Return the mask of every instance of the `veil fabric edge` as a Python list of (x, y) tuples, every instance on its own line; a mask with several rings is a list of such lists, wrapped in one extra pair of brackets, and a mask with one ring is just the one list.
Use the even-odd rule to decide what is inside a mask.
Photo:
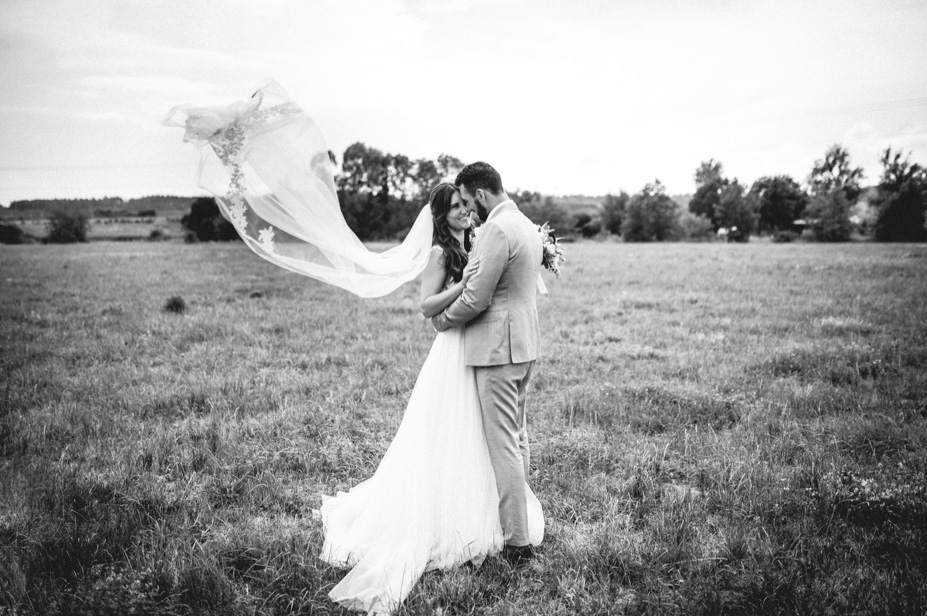
[(432, 243), (433, 223), (428, 204), (423, 207), (402, 243), (383, 252), (371, 252), (348, 226), (340, 210), (334, 179), (335, 169), (321, 131), (279, 84), (270, 80), (249, 99), (218, 107), (176, 106), (169, 111), (163, 124), (184, 128), (184, 141), (200, 146), (201, 158), (197, 175), (198, 185), (214, 195), (223, 216), (230, 221), (247, 246), (261, 257), (284, 269), (340, 288), (364, 298), (385, 296), (420, 275), (427, 264)]

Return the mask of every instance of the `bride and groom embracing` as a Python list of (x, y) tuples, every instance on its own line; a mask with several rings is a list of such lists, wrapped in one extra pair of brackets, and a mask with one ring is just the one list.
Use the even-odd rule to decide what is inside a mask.
[[(380, 254), (369, 251), (348, 226), (341, 212), (334, 180), (334, 163), (320, 130), (279, 85), (271, 81), (246, 100), (220, 107), (178, 106), (170, 111), (164, 123), (184, 128), (184, 140), (202, 146), (198, 184), (215, 195), (220, 210), (252, 252), (278, 266), (369, 298), (383, 296), (421, 275), (422, 310), (438, 332), (423, 365), (396, 434), (373, 476), (345, 493), (326, 498), (315, 513), (322, 521), (325, 538), (320, 557), (331, 565), (352, 568), (331, 591), (329, 597), (347, 607), (373, 614), (396, 610), (425, 570), (452, 568), (500, 553), (513, 567), (523, 565), (543, 538), (544, 522), (540, 503), (526, 482), (529, 466), (526, 409), (527, 389), (541, 345), (535, 292), (541, 266), (550, 256), (540, 230), (509, 200), (497, 171), (482, 161), (462, 168), (454, 183), (438, 184), (402, 243)], [(470, 226), (474, 213), (482, 223), (477, 233)]]
[[(424, 571), (482, 562), (487, 555), (498, 553), (515, 568), (524, 564), (543, 538), (544, 524), (540, 503), (526, 482), (530, 465), (526, 409), (527, 388), (539, 353), (540, 337), (535, 291), (544, 250), (537, 228), (505, 194), (499, 173), (485, 162), (464, 166), (453, 184), (440, 184), (431, 191), (430, 206), (434, 228), (433, 246), (421, 281), (422, 310), (438, 332), (416, 382), (399, 429), (373, 477), (337, 497), (325, 497), (318, 513), (326, 535), (321, 557), (331, 564), (353, 568), (330, 593), (331, 598), (349, 608), (371, 612), (389, 612), (401, 603)], [(475, 234), (470, 226), (474, 213), (483, 224)]]

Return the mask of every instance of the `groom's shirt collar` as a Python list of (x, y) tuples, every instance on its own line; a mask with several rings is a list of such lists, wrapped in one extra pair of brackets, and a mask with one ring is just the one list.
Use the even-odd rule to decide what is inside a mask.
[(507, 206), (512, 206), (517, 207), (514, 201), (509, 199), (498, 204), (487, 216), (486, 222), (488, 222), (498, 213), (505, 208), (506, 210), (511, 209)]

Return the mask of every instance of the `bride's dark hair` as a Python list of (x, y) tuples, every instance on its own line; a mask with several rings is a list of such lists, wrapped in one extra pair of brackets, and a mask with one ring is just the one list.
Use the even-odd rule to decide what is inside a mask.
[(459, 191), (452, 183), (442, 183), (435, 186), (430, 192), (429, 201), (434, 224), (433, 239), (433, 245), (439, 246), (444, 250), (445, 264), (445, 269), (455, 282), (461, 281), (463, 270), (468, 260), (467, 252), (470, 247), (470, 229), (466, 229), (464, 233), (464, 246), (460, 246), (459, 242), (453, 237), (447, 224), (447, 215), (450, 209), (453, 195)]

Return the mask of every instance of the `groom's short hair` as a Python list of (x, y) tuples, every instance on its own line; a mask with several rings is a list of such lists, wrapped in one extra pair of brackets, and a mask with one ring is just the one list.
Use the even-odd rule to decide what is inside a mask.
[(485, 162), (480, 161), (466, 165), (457, 175), (455, 181), (455, 185), (459, 187), (462, 186), (466, 187), (467, 191), (472, 194), (478, 189), (486, 190), (494, 195), (498, 195), (503, 192), (503, 188), (500, 174), (490, 165)]

